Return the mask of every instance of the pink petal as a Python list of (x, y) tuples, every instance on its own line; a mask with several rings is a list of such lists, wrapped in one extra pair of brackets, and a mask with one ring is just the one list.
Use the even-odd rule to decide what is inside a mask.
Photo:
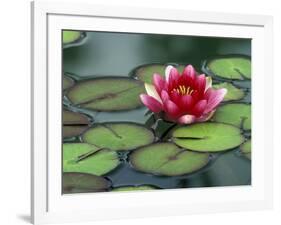
[(181, 112), (179, 108), (175, 103), (170, 100), (168, 100), (164, 102), (164, 110), (169, 118), (173, 118), (174, 119), (178, 117), (179, 117), (179, 116)]
[(206, 82), (205, 91), (212, 87), (212, 78), (210, 77), (206, 77)]
[(196, 117), (194, 115), (190, 115), (186, 114), (188, 115), (184, 115), (180, 117), (177, 121), (182, 124), (190, 124), (194, 122), (195, 122)]
[(173, 66), (169, 65), (165, 68), (165, 77), (167, 82), (169, 82), (169, 78), (171, 69), (174, 68)]
[(196, 72), (196, 71), (192, 65), (187, 65), (189, 66), (186, 66), (183, 72), (184, 77), (185, 76), (189, 76), (188, 77), (193, 80), (194, 78), (195, 80)]
[(222, 101), (227, 92), (227, 89), (224, 88), (217, 90), (210, 90), (209, 92), (209, 88), (206, 94), (206, 95), (208, 98), (208, 102), (206, 107), (204, 111), (204, 113), (207, 113), (211, 111), (215, 108), (216, 108), (218, 104)]
[(161, 96), (162, 102), (164, 102), (170, 99), (170, 98), (166, 90), (162, 90), (161, 92)]
[(196, 81), (197, 90), (201, 91), (199, 92), (201, 93), (203, 92), (204, 94), (206, 85), (206, 79), (204, 74), (200, 74), (202, 75), (197, 76)]
[(165, 80), (158, 74), (155, 73), (153, 76), (153, 83), (158, 93), (161, 94), (161, 91), (165, 89), (166, 91), (167, 87), (167, 84)]
[(207, 100), (201, 100), (197, 102), (195, 106), (194, 106), (192, 110), (192, 114), (196, 116), (196, 117), (200, 117), (205, 110), (205, 109), (207, 105)]
[(181, 102), (180, 100), (181, 104), (181, 107), (185, 112), (190, 111), (193, 104), (193, 99), (191, 95), (185, 95), (181, 97)]
[(144, 83), (145, 88), (148, 95), (154, 98), (159, 102), (162, 103), (162, 101), (155, 87), (154, 86), (154, 85), (146, 83)]
[(172, 91), (174, 92), (170, 93), (170, 98), (173, 102), (179, 106), (181, 103), (181, 95), (176, 91)]
[(200, 98), (199, 99), (200, 95), (198, 91), (199, 90), (195, 90), (191, 95), (193, 99), (194, 102), (198, 102)]
[(214, 114), (215, 110), (212, 111), (206, 114), (201, 117), (196, 119), (196, 121), (200, 122), (204, 122), (210, 120), (208, 119), (212, 119), (211, 118)]
[(217, 90), (210, 88), (208, 88), (205, 93), (204, 96), (205, 99), (209, 100), (210, 98), (214, 93), (212, 93), (216, 91)]
[(140, 97), (141, 100), (143, 104), (153, 112), (157, 113), (161, 111), (162, 110), (162, 106), (161, 103), (160, 103), (154, 98), (150, 96), (145, 94), (141, 94)]
[(168, 84), (171, 90), (174, 86), (175, 88), (178, 84), (178, 83), (180, 76), (176, 68), (172, 67), (174, 68), (171, 68), (169, 78)]

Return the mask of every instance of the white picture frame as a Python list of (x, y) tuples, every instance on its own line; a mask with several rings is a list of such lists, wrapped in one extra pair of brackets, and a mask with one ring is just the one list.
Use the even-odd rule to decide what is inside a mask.
[[(180, 215), (192, 213), (218, 212), (272, 208), (273, 202), (273, 101), (272, 30), (272, 17), (268, 16), (235, 14), (208, 12), (193, 12), (182, 10), (170, 10), (146, 8), (120, 7), (112, 7), (83, 3), (51, 2), (37, 1), (32, 3), (32, 97), (32, 197), (31, 201), (32, 209), (32, 222), (36, 224), (126, 218)], [(252, 86), (252, 146), (253, 150), (252, 159), (252, 186), (243, 186), (210, 188), (182, 189), (173, 190), (121, 193), (110, 193), (61, 195), (61, 157), (60, 152), (61, 144), (61, 77), (57, 75), (61, 73), (61, 29), (95, 30), (108, 31), (177, 34), (186, 34), (202, 36), (241, 37), (252, 38), (252, 69), (253, 73)]]

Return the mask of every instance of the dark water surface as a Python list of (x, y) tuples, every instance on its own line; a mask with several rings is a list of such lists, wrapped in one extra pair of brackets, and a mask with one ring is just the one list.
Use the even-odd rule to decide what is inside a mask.
[[(82, 45), (64, 49), (63, 52), (63, 69), (65, 73), (69, 73), (78, 80), (91, 77), (116, 76), (128, 76), (133, 69), (143, 64), (158, 63), (167, 63), (190, 64), (196, 67), (197, 71), (201, 71), (202, 62), (211, 57), (228, 54), (240, 54), (251, 56), (251, 41), (247, 39), (218, 38), (183, 36), (160, 35), (115, 33), (101, 32), (87, 32), (87, 39)], [(212, 154), (212, 158), (209, 164), (202, 169), (194, 173), (183, 176), (170, 177), (160, 176), (156, 176), (139, 172), (133, 169), (127, 161), (129, 152), (121, 152), (122, 162), (119, 167), (104, 176), (110, 179), (115, 187), (127, 185), (138, 185), (145, 184), (154, 185), (161, 188), (204, 187), (216, 186), (245, 185), (251, 184), (251, 161), (241, 156), (237, 148), (233, 150), (220, 153)], [(115, 112), (96, 112), (89, 110), (75, 108), (75, 110), (94, 118), (94, 123), (117, 121), (129, 121), (144, 124), (148, 120), (148, 116), (144, 116), (147, 110), (144, 106), (135, 110)], [(250, 103), (251, 99), (250, 94), (251, 81), (235, 82), (240, 87), (247, 88), (248, 94), (240, 102)], [(74, 109), (65, 100), (64, 102), (65, 106), (70, 109)]]

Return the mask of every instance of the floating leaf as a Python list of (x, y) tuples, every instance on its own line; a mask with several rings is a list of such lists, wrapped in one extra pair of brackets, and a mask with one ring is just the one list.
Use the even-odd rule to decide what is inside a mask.
[(66, 125), (72, 125), (77, 124), (84, 125), (88, 125), (89, 123), (89, 121), (87, 117), (82, 114), (74, 112), (69, 111), (67, 110), (63, 110), (63, 124)]
[[(146, 83), (152, 83), (153, 74), (156, 73), (157, 73), (163, 77), (165, 76), (165, 69), (167, 66), (168, 65), (160, 64), (149, 64), (138, 67), (136, 70), (133, 71), (133, 75), (138, 79)], [(177, 68), (180, 73), (184, 70), (184, 65), (175, 66), (173, 63), (173, 66)]]
[(240, 147), (241, 152), (246, 158), (251, 159), (251, 140), (247, 140), (247, 141), (243, 143)]
[(96, 192), (107, 191), (110, 187), (111, 185), (109, 181), (102, 177), (90, 174), (85, 173), (81, 173), (70, 172), (66, 173), (63, 173), (63, 194), (74, 193), (92, 192)]
[(215, 115), (213, 116), (213, 120), (219, 122), (221, 122), (234, 125), (235, 126), (240, 127), (246, 130), (250, 130), (251, 128), (251, 105), (242, 103), (234, 103), (232, 104), (227, 104), (219, 107), (216, 111)]
[(65, 76), (63, 76), (63, 90), (65, 90), (73, 86), (74, 84), (74, 80), (69, 77)]
[(122, 77), (116, 78), (109, 77), (107, 78), (99, 78), (82, 81), (78, 83), (73, 87), (68, 92), (67, 96), (72, 103), (80, 107), (100, 111), (109, 111), (128, 110), (136, 108), (142, 106), (139, 95), (146, 92), (145, 91), (142, 83), (136, 80)]
[(100, 148), (96, 147), (96, 146), (84, 143), (67, 143), (63, 145), (63, 172), (76, 172), (87, 173), (97, 175), (102, 175), (108, 173), (119, 165), (119, 161), (118, 156), (116, 152), (108, 149)]
[(138, 186), (124, 186), (118, 187), (113, 189), (112, 191), (116, 192), (125, 191), (136, 191), (151, 190), (157, 189), (156, 187), (148, 185), (142, 185)]
[(244, 93), (241, 89), (239, 89), (230, 83), (224, 82), (223, 83), (215, 84), (213, 86), (214, 89), (218, 89), (225, 88), (227, 89), (227, 94), (225, 96), (223, 101), (239, 100), (243, 98), (245, 94)]
[(80, 38), (81, 34), (81, 32), (77, 31), (63, 31), (63, 44), (68, 44), (76, 41)]
[(200, 169), (206, 165), (209, 161), (209, 154), (203, 153), (193, 152), (182, 149), (171, 143), (156, 143), (138, 149), (132, 152), (130, 156), (130, 162), (133, 167), (137, 170), (148, 173), (151, 173), (156, 175), (175, 176), (191, 173)]
[(226, 150), (234, 148), (240, 145), (244, 141), (244, 137), (241, 134), (240, 129), (231, 125), (220, 123), (212, 123), (209, 122), (205, 123), (199, 123), (187, 126), (182, 126), (175, 129), (172, 133), (172, 139), (174, 143), (181, 147), (192, 150), (202, 152), (217, 152)]
[(90, 123), (87, 117), (82, 114), (73, 112), (67, 110), (63, 110), (63, 137), (66, 138), (77, 136), (84, 132), (89, 126)]
[(251, 79), (251, 62), (249, 58), (243, 57), (227, 57), (225, 58), (219, 58), (211, 60), (207, 63), (207, 71), (219, 77), (238, 80)]
[(87, 128), (88, 130), (88, 126), (75, 126), (77, 125), (73, 126), (69, 125), (67, 126), (63, 126), (63, 138), (69, 138), (73, 137), (78, 136), (83, 133)]
[(128, 123), (106, 123), (98, 124), (84, 133), (82, 139), (86, 142), (102, 148), (108, 148), (112, 150), (130, 150), (142, 146), (152, 143), (154, 139), (153, 133), (148, 129), (140, 125), (133, 123)]

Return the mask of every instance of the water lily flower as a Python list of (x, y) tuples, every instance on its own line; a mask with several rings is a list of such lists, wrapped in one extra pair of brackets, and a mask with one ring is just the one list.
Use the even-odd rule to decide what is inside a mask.
[(153, 84), (145, 83), (146, 94), (141, 94), (140, 98), (143, 104), (153, 112), (163, 116), (165, 120), (175, 122), (181, 124), (190, 124), (196, 122), (203, 122), (209, 120), (214, 113), (216, 108), (223, 99), (227, 91), (224, 87), (216, 90), (212, 88), (212, 81), (211, 77), (207, 77), (203, 74), (198, 75), (192, 65), (186, 66), (181, 75), (174, 66), (168, 65), (165, 70), (165, 79), (160, 75), (156, 73), (153, 76)]

